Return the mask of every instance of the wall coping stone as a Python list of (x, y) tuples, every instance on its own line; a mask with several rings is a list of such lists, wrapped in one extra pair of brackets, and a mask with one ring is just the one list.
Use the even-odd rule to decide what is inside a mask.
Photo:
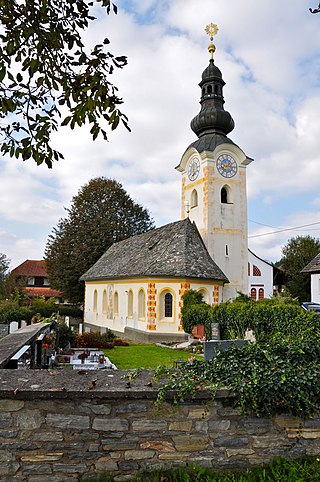
[[(103, 399), (143, 399), (154, 400), (161, 385), (153, 382), (153, 386), (145, 386), (151, 380), (154, 372), (150, 370), (145, 370), (128, 386), (128, 380), (127, 375), (131, 370), (112, 370), (108, 369), (94, 370), (70, 370), (66, 369), (58, 370), (20, 370), (0, 369), (0, 399), (32, 400), (69, 399)], [(217, 391), (215, 399), (231, 397), (230, 390), (221, 388)], [(212, 393), (205, 391), (200, 391), (195, 400), (206, 400), (211, 399)], [(168, 392), (168, 399), (173, 398), (173, 393)]]

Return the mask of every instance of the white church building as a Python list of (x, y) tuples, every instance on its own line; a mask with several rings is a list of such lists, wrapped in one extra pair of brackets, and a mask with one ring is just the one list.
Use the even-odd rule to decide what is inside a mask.
[(246, 176), (246, 170), (253, 160), (227, 136), (234, 129), (234, 122), (229, 112), (224, 109), (223, 88), (225, 84), (221, 72), (214, 62), (213, 55), (216, 47), (212, 43), (215, 26), (211, 25), (210, 61), (203, 73), (200, 85), (201, 90), (200, 111), (191, 122), (191, 128), (198, 137), (186, 150), (176, 168), (182, 178), (181, 220), (114, 244), (81, 278), (85, 283), (85, 299), (84, 320), (85, 328), (103, 331), (108, 328), (133, 339), (149, 341), (164, 339), (178, 340), (185, 337), (181, 323), (182, 295), (189, 289), (200, 290), (206, 302), (213, 305), (236, 297), (238, 292), (249, 293), (251, 297), (257, 300), (271, 295), (273, 290), (273, 267), (248, 250)]

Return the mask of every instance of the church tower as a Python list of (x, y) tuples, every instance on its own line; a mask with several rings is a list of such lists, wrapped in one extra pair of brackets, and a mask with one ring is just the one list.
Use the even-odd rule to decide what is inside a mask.
[(201, 89), (201, 111), (191, 120), (191, 128), (199, 138), (189, 146), (183, 155), (180, 164), (175, 168), (182, 173), (182, 219), (188, 217), (194, 221), (211, 256), (230, 281), (224, 288), (223, 301), (236, 297), (238, 292), (248, 293), (248, 255), (247, 222), (246, 167), (253, 161), (227, 136), (234, 128), (234, 122), (229, 112), (224, 110), (223, 88), (225, 84), (221, 72), (214, 62), (213, 56), (215, 49), (212, 38), (218, 33), (217, 25), (211, 24), (206, 27), (206, 31), (210, 36), (211, 43), (208, 48), (210, 55), (209, 65), (203, 72), (201, 81), (199, 85)]

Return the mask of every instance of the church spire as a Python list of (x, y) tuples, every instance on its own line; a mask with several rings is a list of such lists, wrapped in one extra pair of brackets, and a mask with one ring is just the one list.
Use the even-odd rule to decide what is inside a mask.
[(205, 134), (213, 134), (215, 133), (225, 135), (232, 131), (234, 127), (234, 122), (230, 113), (224, 110), (223, 87), (225, 83), (222, 78), (221, 72), (214, 62), (213, 56), (216, 48), (213, 42), (214, 35), (218, 34), (218, 27), (212, 23), (206, 27), (205, 31), (210, 37), (210, 44), (208, 48), (210, 55), (209, 66), (202, 72), (202, 79), (199, 85), (202, 93), (200, 101), (201, 107), (200, 113), (191, 120), (191, 128), (199, 138)]

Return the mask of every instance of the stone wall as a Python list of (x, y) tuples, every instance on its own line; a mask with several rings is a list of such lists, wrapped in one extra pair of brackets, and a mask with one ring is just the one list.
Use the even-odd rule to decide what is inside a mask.
[(210, 402), (208, 394), (174, 409), (168, 403), (160, 415), (154, 412), (155, 387), (149, 386), (151, 372), (145, 372), (142, 377), (129, 384), (124, 372), (105, 370), (83, 373), (66, 370), (49, 372), (37, 370), (0, 370), (0, 481), (56, 482), (81, 480), (82, 475), (103, 471), (120, 476), (144, 469), (185, 465), (193, 461), (199, 465), (220, 468), (245, 467), (270, 461), (274, 456), (295, 457), (320, 454), (320, 417), (306, 420), (285, 416), (277, 416), (273, 420), (240, 415), (232, 406), (233, 401), (227, 391), (220, 391), (214, 402)]

